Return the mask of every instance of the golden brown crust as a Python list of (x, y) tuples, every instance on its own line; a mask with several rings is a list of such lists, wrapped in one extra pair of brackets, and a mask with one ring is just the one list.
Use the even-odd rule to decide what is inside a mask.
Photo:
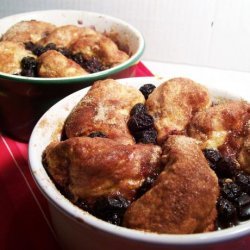
[[(230, 100), (214, 106), (209, 108), (206, 110), (196, 113), (192, 119), (189, 126), (188, 131), (189, 136), (197, 139), (203, 142), (203, 148), (217, 148), (221, 146), (225, 143), (230, 144), (230, 140), (234, 140), (235, 147), (238, 148), (237, 144), (241, 144), (242, 139), (242, 135), (244, 132), (245, 126), (247, 122), (250, 118), (250, 104), (244, 101), (236, 100)], [(235, 136), (227, 137), (232, 134), (237, 136)]]
[(0, 42), (0, 72), (2, 72), (12, 74), (19, 74), (21, 71), (21, 65), (20, 63), (23, 58), (28, 56), (35, 57), (30, 51), (26, 50), (23, 44), (10, 41), (4, 41)]
[(82, 27), (78, 27), (74, 25), (66, 25), (57, 28), (46, 37), (40, 40), (38, 43), (39, 44), (43, 46), (44, 46), (50, 43), (53, 43), (57, 45), (57, 47), (68, 47), (73, 43), (81, 36), (92, 34), (96, 34), (96, 33), (93, 29)]
[(141, 186), (144, 179), (159, 168), (161, 151), (160, 147), (152, 145), (122, 145), (112, 140), (104, 138), (74, 137), (62, 142), (49, 144), (45, 152), (45, 160), (48, 171), (58, 185), (67, 189), (72, 193), (75, 199), (79, 198), (87, 200), (91, 200), (101, 196), (121, 195), (130, 200), (134, 197), (136, 189)]
[(94, 57), (99, 59), (102, 63), (104, 65), (110, 67), (114, 66), (123, 62), (127, 60), (129, 57), (126, 53), (118, 49), (117, 45), (109, 38), (99, 33), (100, 34), (89, 35), (82, 37), (79, 39), (73, 44), (72, 43), (71, 49), (74, 54), (78, 53), (82, 53), (86, 59), (90, 59)]
[(38, 75), (41, 77), (68, 77), (86, 75), (88, 74), (81, 66), (73, 61), (73, 60), (69, 59), (60, 53), (54, 50), (49, 50), (41, 55), (38, 59)]
[(175, 136), (171, 136), (163, 146), (163, 151), (162, 160), (165, 165), (165, 168), (156, 181), (152, 189), (151, 189), (131, 205), (125, 213), (124, 220), (124, 225), (130, 228), (159, 233), (184, 234), (197, 233), (212, 230), (216, 216), (216, 203), (219, 193), (218, 181), (216, 175), (210, 168), (197, 143), (194, 139), (183, 136)]
[(130, 111), (136, 103), (144, 103), (145, 100), (140, 91), (132, 87), (123, 85), (111, 79), (95, 82), (89, 91), (76, 107), (73, 110), (65, 122), (65, 130), (67, 137), (86, 136), (92, 132), (99, 131), (107, 135), (108, 138), (113, 139), (123, 144), (134, 144), (134, 140), (128, 130), (127, 123)]
[(14, 25), (9, 29), (7, 31), (2, 37), (3, 42), (4, 41), (23, 42), (28, 42), (30, 41), (34, 43), (38, 42), (41, 39), (45, 37), (53, 31), (56, 27), (55, 25), (45, 22), (33, 20), (30, 21), (22, 21)]
[(196, 83), (191, 80), (184, 78), (174, 78), (162, 84), (154, 90), (152, 94), (150, 94), (146, 104), (148, 111), (154, 118), (155, 122), (155, 126), (158, 132), (158, 143), (162, 144), (167, 137), (171, 134), (177, 134), (184, 133), (184, 131), (191, 118), (195, 112), (202, 110), (210, 106), (211, 102), (209, 94), (206, 88)]

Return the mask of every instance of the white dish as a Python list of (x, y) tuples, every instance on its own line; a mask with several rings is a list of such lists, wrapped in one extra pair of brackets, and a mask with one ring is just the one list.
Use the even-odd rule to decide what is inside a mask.
[[(183, 249), (194, 249), (194, 247), (200, 247), (204, 249), (220, 249), (221, 245), (216, 246), (223, 243), (227, 249), (236, 249), (236, 246), (245, 242), (239, 238), (250, 234), (250, 220), (238, 226), (231, 228), (213, 232), (187, 235), (176, 235), (147, 233), (116, 226), (98, 219), (75, 206), (60, 193), (48, 176), (42, 164), (41, 160), (42, 154), (46, 146), (53, 140), (59, 140), (64, 121), (71, 110), (77, 103), (87, 92), (89, 88), (85, 88), (68, 96), (59, 102), (46, 112), (36, 125), (32, 133), (29, 145), (29, 160), (31, 171), (37, 184), (49, 202), (54, 225), (61, 242), (69, 249), (81, 249), (84, 245), (90, 247), (86, 249), (107, 249), (119, 247), (119, 250), (132, 249), (165, 249), (169, 246), (176, 250)], [(244, 91), (243, 84), (228, 86), (222, 82), (220, 86), (216, 86), (211, 83), (202, 84), (208, 87), (213, 97), (226, 97), (239, 99), (243, 98), (250, 102), (250, 93)], [(137, 88), (146, 83), (152, 83), (158, 85), (167, 79), (149, 77), (142, 78), (131, 78), (118, 80), (120, 83), (133, 86)], [(92, 239), (99, 237), (97, 241)], [(239, 248), (243, 250), (248, 248)]]

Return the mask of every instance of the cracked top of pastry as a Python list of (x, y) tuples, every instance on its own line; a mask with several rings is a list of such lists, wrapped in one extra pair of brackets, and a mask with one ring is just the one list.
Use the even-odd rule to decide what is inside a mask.
[(95, 82), (91, 88), (85, 96), (72, 111), (65, 122), (65, 131), (67, 137), (86, 136), (93, 132), (99, 131), (105, 134), (108, 138), (113, 139), (122, 144), (135, 144), (134, 139), (130, 133), (127, 126), (127, 122), (130, 116), (130, 111), (135, 104), (145, 102), (144, 96), (142, 95), (140, 91), (133, 87), (123, 85), (112, 79), (109, 79)]
[(53, 31), (56, 27), (56, 26), (50, 23), (39, 21), (33, 20), (29, 20), (31, 21), (22, 21), (17, 23), (7, 30), (5, 34), (1, 37), (3, 41), (24, 42), (30, 42), (28, 41), (35, 43), (39, 41), (41, 39), (45, 37)]
[(176, 78), (169, 80), (157, 87), (149, 96), (146, 102), (146, 104), (149, 114), (152, 115), (155, 121), (155, 126), (158, 132), (158, 143), (162, 144), (167, 137), (171, 134), (177, 134), (184, 133), (186, 127), (194, 113), (204, 109), (211, 105), (211, 99), (207, 89), (203, 86), (189, 79), (185, 78)]
[(40, 40), (38, 43), (39, 44), (44, 46), (50, 43), (53, 43), (57, 45), (57, 47), (65, 47), (69, 48), (69, 46), (82, 36), (83, 37), (86, 35), (93, 35), (97, 34), (93, 29), (85, 27), (80, 27), (73, 25), (64, 25), (66, 26), (61, 26), (57, 28), (47, 36)]
[(165, 167), (158, 177), (152, 188), (137, 200), (132, 203), (125, 213), (124, 218), (124, 226), (145, 231), (161, 233), (180, 234), (184, 234), (197, 233), (211, 231), (214, 229), (214, 224), (217, 213), (216, 210), (216, 203), (219, 193), (218, 179), (214, 172), (210, 168), (196, 140), (183, 136), (173, 135), (168, 138), (163, 147), (162, 161)]

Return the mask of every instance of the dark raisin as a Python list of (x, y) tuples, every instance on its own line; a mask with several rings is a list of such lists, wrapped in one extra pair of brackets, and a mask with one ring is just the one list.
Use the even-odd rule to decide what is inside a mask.
[(237, 198), (236, 203), (238, 208), (243, 207), (247, 205), (250, 205), (250, 196), (248, 194), (244, 193), (243, 193)]
[(238, 213), (239, 217), (240, 220), (243, 221), (250, 219), (250, 205), (245, 206), (240, 208)]
[(96, 131), (91, 133), (87, 136), (92, 138), (96, 137), (107, 138), (107, 137), (104, 133), (99, 131)]
[(150, 129), (141, 131), (135, 133), (134, 136), (137, 143), (141, 143), (146, 144), (150, 143), (155, 144), (157, 143), (157, 131), (153, 128)]
[(95, 73), (107, 69), (101, 62), (100, 60), (94, 57), (90, 59), (85, 61), (83, 66), (87, 71), (91, 73)]
[(64, 55), (66, 57), (70, 59), (72, 59), (72, 55), (70, 50), (66, 48), (57, 48), (56, 50), (60, 53)]
[(43, 46), (37, 45), (36, 45), (32, 51), (33, 53), (34, 54), (38, 56), (39, 56), (45, 52), (46, 52), (46, 50)]
[(73, 54), (71, 57), (71, 59), (81, 66), (83, 67), (83, 66), (85, 62), (85, 60), (82, 54), (80, 53), (76, 53), (78, 54)]
[(218, 219), (219, 223), (222, 228), (229, 227), (237, 224), (237, 215), (235, 206), (229, 201), (226, 199), (222, 197), (220, 197), (217, 203)]
[(117, 196), (113, 197), (101, 197), (97, 199), (93, 207), (93, 215), (110, 223), (117, 225), (121, 225), (124, 213), (130, 204), (130, 202), (121, 196)]
[(144, 85), (139, 89), (144, 96), (146, 100), (147, 99), (150, 93), (151, 94), (153, 92), (156, 87), (152, 84), (146, 84)]
[(45, 49), (46, 51), (51, 50), (56, 50), (56, 44), (52, 43), (48, 43), (45, 47)]
[(221, 188), (221, 193), (223, 197), (231, 201), (236, 201), (236, 200), (242, 193), (242, 191), (241, 191), (239, 186), (233, 182), (227, 182), (223, 183), (223, 184)]
[(154, 122), (153, 117), (151, 115), (144, 113), (140, 113), (131, 117), (130, 118), (128, 122), (128, 126), (131, 133), (140, 131), (145, 130), (152, 127)]
[(215, 171), (216, 171), (216, 165), (218, 161), (222, 158), (220, 152), (217, 150), (210, 148), (206, 148), (208, 149), (204, 149), (203, 154), (204, 152), (204, 155), (208, 162), (211, 168)]
[(91, 209), (87, 202), (83, 200), (79, 199), (78, 199), (75, 204), (76, 205), (80, 208), (91, 213), (92, 210)]
[(157, 176), (153, 176), (151, 177), (147, 177), (144, 181), (140, 187), (137, 191), (136, 193), (136, 197), (137, 199), (139, 198), (149, 190), (152, 186), (155, 181), (156, 177)]
[(243, 191), (249, 194), (250, 194), (250, 176), (243, 173), (244, 172), (239, 172), (235, 177), (235, 182), (240, 186)]
[(137, 103), (131, 110), (130, 112), (130, 116), (136, 115), (140, 113), (146, 113), (147, 111), (146, 107), (145, 105), (141, 103)]
[(26, 51), (27, 50), (33, 51), (33, 49), (34, 49), (36, 45), (34, 43), (30, 42), (25, 42), (27, 43), (24, 43)]
[(229, 157), (223, 157), (216, 163), (216, 167), (215, 171), (218, 176), (218, 177), (223, 178), (232, 178), (235, 174), (236, 176), (237, 170), (237, 166), (234, 160)]
[(21, 61), (21, 69), (22, 67), (21, 75), (24, 76), (33, 77), (37, 76), (37, 64), (38, 66), (36, 59), (32, 57), (24, 57)]

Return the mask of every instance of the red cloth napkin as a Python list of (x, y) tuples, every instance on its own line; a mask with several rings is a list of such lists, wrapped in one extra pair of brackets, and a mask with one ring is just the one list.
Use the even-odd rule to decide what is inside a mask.
[[(28, 163), (28, 153), (27, 155), (28, 144), (18, 142), (0, 133), (0, 250), (20, 250), (25, 249), (48, 250), (52, 249), (55, 250), (60, 249), (59, 245), (56, 240), (55, 233), (51, 223), (46, 199), (42, 196), (33, 179), (29, 170)], [(135, 76), (152, 76), (152, 73), (141, 63), (138, 64), (135, 70)]]

